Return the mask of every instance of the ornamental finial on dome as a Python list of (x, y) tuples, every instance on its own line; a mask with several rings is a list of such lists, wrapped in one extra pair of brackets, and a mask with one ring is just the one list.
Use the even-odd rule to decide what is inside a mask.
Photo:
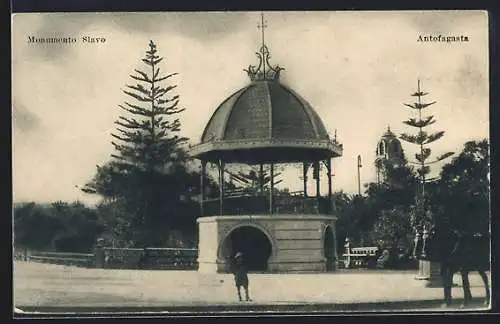
[(259, 52), (255, 53), (259, 59), (259, 63), (258, 67), (251, 65), (245, 70), (252, 81), (257, 80), (278, 80), (280, 72), (285, 69), (277, 65), (273, 67), (269, 64), (270, 54), (268, 47), (265, 44), (265, 28), (267, 28), (267, 21), (264, 20), (264, 15), (265, 14), (261, 13), (261, 21), (257, 27), (262, 30), (262, 44)]
[(393, 132), (391, 131), (390, 126), (389, 124), (387, 127), (387, 130), (383, 136), (386, 137), (393, 137), (395, 136)]

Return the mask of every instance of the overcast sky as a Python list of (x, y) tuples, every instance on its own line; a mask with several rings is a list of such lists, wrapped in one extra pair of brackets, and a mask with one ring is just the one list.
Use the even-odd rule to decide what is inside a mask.
[[(183, 134), (194, 144), (198, 142), (205, 124), (218, 105), (228, 96), (250, 82), (243, 68), (258, 62), (255, 53), (260, 45), (260, 33), (256, 26), (260, 18), (259, 12), (213, 13), (98, 13), (16, 14), (13, 18), (13, 184), (14, 201), (93, 200), (75, 188), (93, 177), (97, 165), (108, 161), (113, 150), (110, 140), (114, 122), (121, 112), (118, 107), (127, 97), (121, 92), (134, 69), (143, 67), (141, 61), (150, 39), (157, 43), (160, 56), (164, 56), (162, 71), (180, 73), (174, 78), (184, 111), (181, 117)], [(363, 184), (375, 180), (374, 160), (376, 144), (389, 125), (396, 134), (412, 130), (401, 122), (414, 114), (402, 104), (412, 102), (419, 77), (430, 101), (438, 101), (428, 110), (438, 119), (432, 130), (446, 130), (445, 137), (432, 146), (433, 152), (459, 151), (467, 140), (489, 138), (487, 13), (475, 12), (267, 12), (266, 42), (271, 52), (271, 63), (284, 67), (282, 82), (293, 88), (313, 106), (331, 134), (337, 129), (338, 140), (344, 144), (344, 155), (334, 160), (334, 189), (353, 193), (357, 191), (356, 155), (362, 155), (361, 179)], [(28, 36), (43, 37), (77, 37), (76, 44), (28, 44)], [(469, 42), (416, 42), (420, 35), (468, 36)], [(299, 168), (287, 168), (284, 186), (300, 191)], [(82, 44), (81, 36), (105, 37), (105, 44)], [(412, 158), (416, 148), (403, 142), (406, 155)], [(440, 172), (437, 165), (432, 174)]]

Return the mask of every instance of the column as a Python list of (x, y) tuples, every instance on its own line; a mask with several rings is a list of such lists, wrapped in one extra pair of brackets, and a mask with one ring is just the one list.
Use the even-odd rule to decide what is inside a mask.
[(333, 237), (333, 244), (334, 248), (333, 255), (334, 258), (333, 263), (333, 269), (334, 271), (338, 269), (338, 263), (339, 261), (338, 256), (337, 241), (336, 228), (336, 224), (332, 224), (331, 229), (332, 227)]
[(203, 217), (204, 215), (204, 204), (205, 196), (204, 185), (205, 187), (204, 181), (206, 170), (206, 164), (207, 162), (202, 160), (201, 162), (200, 187), (200, 216)]
[(332, 190), (332, 170), (331, 159), (327, 159), (329, 160), (326, 160), (327, 173), (328, 181), (328, 210), (331, 215), (333, 211)]
[(224, 187), (224, 161), (221, 159), (219, 159), (219, 174), (220, 198), (219, 196), (220, 202), (220, 215), (223, 215), (223, 207)]
[(94, 266), (97, 268), (104, 268), (105, 266), (105, 254), (104, 247), (102, 241), (102, 239), (98, 239), (97, 242), (96, 246), (94, 248)]
[(308, 168), (309, 166), (307, 162), (303, 162), (303, 186), (304, 198), (308, 197), (307, 196), (307, 174)]
[(316, 187), (316, 196), (319, 200), (320, 196), (320, 176), (319, 172), (320, 168), (320, 164), (319, 162), (315, 162), (315, 169)]
[(270, 184), (269, 203), (269, 213), (272, 214), (273, 212), (273, 198), (274, 180), (274, 165), (275, 164), (271, 163), (270, 168)]

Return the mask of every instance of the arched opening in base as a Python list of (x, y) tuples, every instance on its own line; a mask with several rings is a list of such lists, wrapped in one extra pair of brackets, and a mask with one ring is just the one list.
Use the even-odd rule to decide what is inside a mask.
[(226, 263), (230, 264), (234, 259), (234, 257), (237, 252), (242, 252), (244, 256), (244, 262), (247, 267), (248, 271), (255, 272), (265, 272), (268, 268), (268, 261), (271, 255), (272, 249), (272, 245), (265, 233), (261, 230), (252, 226), (243, 226), (235, 229), (227, 236), (223, 243), (222, 250), (223, 250)]
[(326, 271), (330, 271), (334, 270), (335, 255), (334, 251), (335, 247), (334, 238), (333, 232), (330, 226), (327, 226), (325, 230), (324, 243), (324, 253), (326, 260)]

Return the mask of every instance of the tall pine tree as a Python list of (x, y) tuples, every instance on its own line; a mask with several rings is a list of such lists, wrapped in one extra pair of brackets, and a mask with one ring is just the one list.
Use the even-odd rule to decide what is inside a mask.
[(162, 82), (178, 74), (174, 73), (164, 76), (160, 75), (159, 63), (164, 59), (157, 55), (157, 48), (153, 41), (149, 41), (149, 48), (143, 61), (149, 71), (143, 71), (135, 69), (136, 74), (129, 76), (139, 83), (132, 85), (127, 85), (128, 90), (122, 91), (137, 103), (132, 103), (125, 101), (125, 105), (118, 105), (122, 110), (131, 117), (120, 116), (116, 122), (118, 134), (111, 134), (117, 140), (112, 142), (118, 153), (112, 156), (125, 163), (149, 172), (156, 171), (162, 171), (167, 164), (176, 160), (180, 157), (181, 150), (178, 145), (188, 140), (173, 134), (180, 131), (181, 124), (179, 119), (170, 120), (169, 116), (181, 113), (185, 108), (178, 108), (179, 100), (179, 95), (169, 95), (177, 86), (176, 85), (162, 86)]
[(104, 167), (98, 167), (97, 176), (81, 190), (97, 193), (122, 204), (129, 215), (130, 227), (129, 239), (135, 242), (135, 245), (164, 245), (170, 229), (183, 212), (182, 202), (194, 183), (198, 184), (198, 179), (187, 170), (185, 151), (183, 145), (188, 139), (178, 135), (181, 125), (179, 118), (173, 117), (185, 110), (179, 107), (179, 95), (173, 93), (177, 85), (165, 85), (177, 72), (165, 75), (160, 72), (160, 64), (163, 58), (158, 55), (157, 46), (151, 41), (142, 61), (146, 67), (142, 69), (134, 69), (135, 73), (130, 76), (136, 84), (128, 84), (123, 92), (129, 97), (119, 108), (124, 112), (115, 122), (117, 131), (112, 134), (115, 151), (112, 155), (113, 160)]
[(428, 133), (425, 129), (436, 122), (433, 115), (423, 116), (421, 111), (436, 103), (435, 101), (427, 103), (422, 102), (422, 97), (426, 96), (428, 93), (422, 91), (420, 87), (420, 80), (418, 80), (417, 87), (417, 91), (410, 96), (417, 97), (417, 102), (410, 104), (404, 104), (405, 106), (417, 111), (419, 118), (410, 118), (403, 123), (419, 130), (415, 135), (404, 133), (400, 134), (401, 139), (407, 142), (418, 146), (420, 152), (415, 154), (416, 161), (409, 161), (412, 163), (418, 165), (417, 172), (419, 176), (420, 183), (420, 187), (417, 193), (416, 199), (417, 205), (416, 215), (417, 219), (413, 220), (415, 225), (425, 225), (433, 220), (426, 218), (427, 212), (425, 203), (426, 199), (425, 186), (426, 182), (434, 179), (426, 178), (430, 172), (430, 165), (443, 160), (454, 154), (453, 152), (447, 152), (440, 155), (432, 161), (428, 161), (432, 152), (428, 145), (440, 139), (444, 135), (445, 131), (440, 131), (432, 133)]

